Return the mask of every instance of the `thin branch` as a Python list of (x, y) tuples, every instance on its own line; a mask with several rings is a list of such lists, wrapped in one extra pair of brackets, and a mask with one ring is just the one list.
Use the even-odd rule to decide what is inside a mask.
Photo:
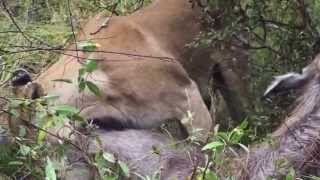
[(32, 44), (32, 42), (25, 34), (15, 20), (9, 9), (6, 4), (4, 0), (1, 0), (3, 8), (6, 12), (9, 18), (14, 25), (22, 36), (30, 43), (31, 46)]
[[(29, 49), (24, 49), (16, 51), (9, 51), (2, 49), (0, 49), (0, 51), (4, 52), (9, 55), (13, 54), (29, 52), (40, 51), (63, 51), (80, 52), (78, 51), (85, 52), (92, 52), (110, 54), (123, 55), (133, 57), (148, 58), (162, 60), (166, 61), (173, 62), (174, 58), (167, 57), (161, 56), (153, 56), (137, 54), (121, 52), (112, 51), (98, 50), (94, 51), (71, 49), (66, 49), (59, 47), (48, 48), (38, 47), (30, 47), (26, 46), (24, 47)], [(73, 56), (80, 59), (84, 59), (82, 57), (78, 56)], [(24, 46), (18, 46), (22, 48)]]
[(1, 31), (0, 34), (14, 33), (20, 33), (20, 31), (9, 30), (7, 31)]
[(79, 57), (78, 48), (76, 37), (74, 28), (73, 23), (73, 16), (71, 10), (70, 0), (67, 0), (67, 4), (68, 8), (67, 6), (69, 12), (69, 16), (70, 24), (72, 32), (72, 34), (75, 44), (76, 53), (76, 57), (78, 62), (81, 63), (81, 62)]
[(110, 15), (112, 16), (106, 17), (106, 18), (102, 24), (100, 25), (96, 31), (90, 33), (90, 35), (94, 35), (98, 33), (103, 29), (107, 27), (108, 27), (109, 22), (113, 16), (113, 14)]
[(262, 21), (267, 25), (271, 25), (271, 24), (276, 26), (288, 29), (292, 29), (292, 28), (300, 30), (304, 29), (303, 28), (303, 26), (299, 25), (301, 26), (297, 25), (293, 25), (278, 21), (267, 19), (261, 19), (261, 21)]

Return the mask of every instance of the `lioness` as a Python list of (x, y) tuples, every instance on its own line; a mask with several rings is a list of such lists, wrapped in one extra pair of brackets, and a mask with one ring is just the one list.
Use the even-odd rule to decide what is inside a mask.
[[(105, 27), (107, 17), (99, 15), (91, 19), (79, 32), (76, 43), (66, 49), (62, 58), (39, 76), (35, 82), (42, 86), (46, 94), (56, 95), (60, 96), (58, 103), (74, 106), (81, 110), (81, 115), (102, 127), (114, 129), (135, 128), (141, 129), (158, 127), (167, 120), (178, 119), (190, 135), (196, 133), (202, 140), (206, 139), (212, 122), (209, 112), (202, 99), (197, 86), (180, 63), (183, 57), (185, 44), (191, 42), (198, 32), (200, 26), (197, 18), (199, 14), (198, 9), (193, 9), (190, 3), (185, 0), (157, 0), (149, 6), (138, 11), (128, 16), (110, 18)], [(90, 60), (98, 61), (98, 68), (93, 72), (87, 75), (85, 79), (96, 84), (100, 92), (100, 97), (94, 94), (87, 89), (83, 92), (79, 92), (78, 81), (79, 70)], [(93, 53), (81, 48), (81, 43), (89, 42), (96, 45), (97, 49)]]

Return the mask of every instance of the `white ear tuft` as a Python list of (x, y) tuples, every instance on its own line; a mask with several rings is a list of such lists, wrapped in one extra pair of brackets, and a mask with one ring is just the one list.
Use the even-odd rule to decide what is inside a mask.
[(283, 75), (277, 76), (275, 78), (264, 93), (264, 97), (268, 96), (270, 94), (296, 88), (303, 84), (303, 83), (307, 78), (306, 74), (304, 74), (292, 73), (294, 72)]

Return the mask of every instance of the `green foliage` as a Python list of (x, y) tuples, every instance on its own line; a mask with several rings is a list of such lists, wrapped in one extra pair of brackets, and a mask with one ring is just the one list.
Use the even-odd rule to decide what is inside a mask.
[(246, 129), (248, 129), (248, 123), (247, 121), (243, 121), (240, 125), (229, 132), (217, 132), (217, 134), (215, 136), (216, 140), (209, 143), (202, 148), (203, 152), (205, 150), (211, 150), (215, 152), (221, 152), (227, 146), (231, 146), (238, 145), (242, 147), (246, 147), (245, 146), (241, 144), (245, 136), (248, 136), (250, 131)]
[(279, 119), (286, 111), (283, 109), (292, 103), (290, 94), (287, 100), (282, 100), (275, 99), (273, 103), (262, 103), (260, 98), (273, 76), (293, 71), (299, 72), (320, 50), (319, 40), (320, 36), (319, 12), (320, 8), (319, 1), (315, 0), (308, 0), (302, 1), (298, 0), (284, 1), (271, 0), (267, 1), (253, 0), (242, 0), (238, 1), (232, 0), (209, 0), (207, 6), (203, 8), (206, 13), (204, 17), (207, 28), (207, 32), (201, 34), (200, 38), (192, 44), (197, 46), (212, 47), (222, 42), (228, 43), (232, 41), (235, 45), (241, 47), (248, 52), (250, 69), (248, 73), (250, 96), (253, 106), (248, 112), (252, 112), (249, 121), (259, 136), (269, 133), (274, 127), (278, 125)]
[(51, 161), (49, 157), (47, 157), (47, 164), (45, 170), (46, 176), (46, 180), (56, 180), (57, 178), (55, 171), (55, 169), (52, 162)]
[(129, 14), (149, 3), (152, 1), (150, 0), (113, 0), (107, 1), (99, 0), (101, 1), (97, 1), (96, 5), (97, 5), (101, 8), (102, 8), (106, 9), (110, 11), (114, 14), (119, 15), (124, 15)]
[(99, 172), (100, 177), (103, 179), (108, 180), (112, 179), (117, 180), (115, 179), (120, 179), (123, 177), (129, 177), (129, 169), (127, 165), (123, 162), (118, 160), (111, 154), (106, 152), (101, 151), (95, 154), (95, 162), (94, 164), (97, 168)]
[(200, 174), (197, 178), (197, 180), (209, 179), (207, 180), (220, 180), (220, 179), (214, 172), (210, 171), (202, 172), (203, 171), (205, 170), (203, 169), (201, 169), (201, 176)]
[(248, 153), (249, 151), (247, 147), (243, 143), (247, 141), (247, 139), (252, 133), (248, 126), (248, 121), (243, 121), (239, 126), (228, 132), (216, 132), (209, 143), (205, 145), (202, 149), (202, 151), (210, 152), (208, 157), (207, 168), (200, 168), (198, 174), (197, 179), (208, 179), (213, 180), (228, 179), (233, 179), (235, 178), (229, 175), (231, 167), (227, 167), (231, 165), (229, 163), (229, 159), (233, 159), (231, 153), (235, 154), (241, 149)]
[(97, 47), (101, 46), (100, 45), (96, 43), (88, 41), (89, 42), (82, 42), (78, 44), (78, 48), (79, 46), (80, 50), (85, 51), (92, 52), (96, 51)]
[[(97, 60), (91, 59), (87, 59), (86, 62), (85, 66), (79, 70), (78, 81), (79, 92), (83, 92), (87, 87), (91, 93), (92, 92), (95, 95), (99, 97), (103, 96), (102, 95), (100, 91), (98, 86), (92, 82), (88, 80), (87, 79), (93, 71), (97, 69), (98, 65), (98, 64)], [(90, 44), (90, 49), (94, 49), (93, 48)]]
[(289, 172), (286, 177), (286, 180), (295, 180), (296, 179), (295, 176), (295, 170), (292, 168), (290, 168)]
[[(56, 96), (46, 96), (33, 100), (27, 99), (9, 99), (10, 103), (10, 114), (17, 119), (24, 118), (22, 115), (21, 110), (28, 110), (30, 120), (37, 122), (35, 124), (37, 132), (35, 133), (36, 141), (31, 138), (28, 130), (28, 133), (25, 127), (20, 127), (19, 135), (15, 137), (15, 142), (7, 149), (1, 149), (1, 154), (7, 152), (10, 158), (6, 159), (0, 159), (0, 167), (7, 167), (5, 168), (0, 168), (0, 171), (5, 173), (13, 177), (20, 177), (27, 176), (37, 179), (41, 179), (43, 177), (48, 180), (54, 180), (58, 178), (56, 171), (60, 171), (64, 167), (63, 165), (67, 163), (64, 157), (67, 146), (71, 141), (65, 137), (60, 137), (56, 135), (55, 139), (59, 140), (62, 146), (57, 147), (46, 142), (48, 135), (52, 136), (51, 131), (55, 129), (65, 128), (65, 124), (77, 124), (77, 122), (88, 125), (86, 121), (79, 114), (80, 111), (74, 107), (66, 105), (55, 105), (55, 101), (59, 98)], [(90, 162), (96, 167), (102, 179), (117, 179), (121, 177), (128, 177), (130, 173), (128, 166), (123, 162), (116, 159), (113, 155), (103, 151), (101, 140), (97, 137), (97, 143), (100, 147), (100, 150)], [(88, 61), (84, 69), (86, 73), (93, 72), (97, 66), (95, 61)], [(54, 162), (48, 157), (56, 157)], [(70, 133), (75, 133), (71, 131)]]

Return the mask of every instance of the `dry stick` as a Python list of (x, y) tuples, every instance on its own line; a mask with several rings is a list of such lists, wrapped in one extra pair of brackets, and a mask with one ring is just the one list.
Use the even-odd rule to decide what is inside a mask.
[(198, 161), (195, 163), (196, 160), (193, 158), (193, 169), (190, 179), (191, 180), (195, 179), (197, 173), (198, 165), (199, 167), (199, 162)]
[(97, 30), (94, 32), (90, 33), (90, 35), (94, 35), (98, 33), (103, 29), (108, 27), (109, 22), (113, 16), (113, 14), (110, 15), (112, 16), (107, 17)]

